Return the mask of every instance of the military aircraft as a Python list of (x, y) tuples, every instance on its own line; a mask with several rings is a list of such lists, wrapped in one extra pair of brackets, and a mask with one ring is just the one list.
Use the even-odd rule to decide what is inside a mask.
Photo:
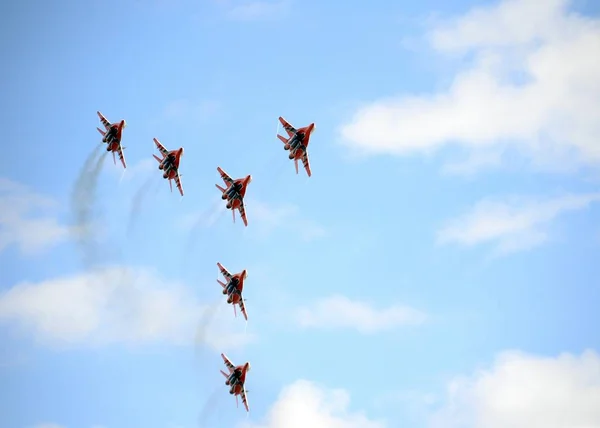
[(219, 263), (217, 263), (220, 272), (227, 281), (227, 283), (224, 283), (217, 278), (217, 282), (223, 287), (222, 293), (228, 296), (227, 303), (233, 305), (235, 317), (236, 315), (237, 317), (236, 304), (239, 305), (241, 311), (247, 322), (248, 318), (242, 294), (244, 283), (244, 281), (247, 277), (247, 270), (245, 269), (241, 272), (232, 275), (228, 270)]
[(184, 194), (178, 170), (180, 162), (180, 159), (184, 152), (183, 146), (176, 150), (168, 151), (155, 137), (153, 140), (162, 155), (162, 159), (153, 154), (153, 156), (159, 163), (159, 170), (164, 170), (163, 178), (169, 180), (169, 184), (172, 192), (172, 184), (171, 180), (175, 180), (177, 187), (182, 197)]
[(311, 135), (315, 129), (315, 124), (313, 123), (305, 127), (296, 129), (282, 117), (278, 117), (289, 138), (277, 134), (277, 136), (284, 144), (284, 150), (290, 150), (289, 158), (294, 160), (296, 172), (298, 175), (298, 160), (302, 160), (305, 169), (309, 177), (311, 176), (311, 171), (307, 148)]
[(225, 384), (231, 387), (230, 388), (229, 393), (236, 396), (236, 405), (239, 406), (238, 395), (240, 395), (243, 403), (247, 411), (249, 411), (249, 407), (246, 395), (245, 385), (246, 375), (251, 369), (249, 361), (242, 365), (236, 366), (222, 353), (221, 356), (223, 359), (225, 364), (229, 370), (229, 374), (227, 374), (221, 370), (220, 371), (227, 380), (226, 380)]
[(216, 183), (216, 187), (223, 192), (222, 199), (227, 201), (226, 209), (232, 209), (233, 220), (235, 224), (235, 209), (238, 209), (241, 217), (246, 227), (248, 224), (243, 199), (247, 190), (247, 186), (252, 180), (252, 176), (248, 175), (244, 178), (233, 180), (225, 171), (218, 167), (217, 169), (227, 188), (223, 188)]
[(117, 123), (111, 123), (104, 117), (100, 111), (96, 112), (105, 128), (105, 131), (97, 127), (97, 129), (103, 137), (102, 142), (107, 144), (106, 152), (112, 152), (115, 165), (116, 163), (115, 152), (117, 152), (124, 168), (126, 168), (126, 163), (124, 157), (123, 150), (126, 148), (121, 146), (122, 132), (126, 126), (126, 122), (124, 119)]

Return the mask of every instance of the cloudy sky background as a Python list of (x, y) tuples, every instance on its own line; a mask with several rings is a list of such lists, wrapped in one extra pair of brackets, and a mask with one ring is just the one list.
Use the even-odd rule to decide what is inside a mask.
[[(0, 181), (0, 425), (12, 428), (190, 428), (194, 427), (285, 428), (600, 428), (600, 292), (598, 254), (600, 241), (600, 3), (590, 0), (406, 1), (337, 4), (317, 1), (159, 0), (24, 2), (3, 3), (1, 89), (3, 159)], [(280, 114), (297, 127), (317, 123), (309, 148), (313, 177), (297, 174), (275, 135)], [(224, 210), (217, 189), (217, 165), (234, 177), (254, 175), (247, 194), (248, 229)], [(226, 305), (217, 282), (217, 261), (235, 273), (247, 268), (248, 325)], [(170, 192), (152, 159), (154, 136), (169, 149), (186, 147), (180, 168), (185, 197)], [(247, 382), (250, 416), (238, 408), (222, 382), (220, 351), (237, 363), (252, 362)], [(123, 139), (128, 167), (125, 174), (99, 146), (97, 109), (111, 121), (128, 120)]]

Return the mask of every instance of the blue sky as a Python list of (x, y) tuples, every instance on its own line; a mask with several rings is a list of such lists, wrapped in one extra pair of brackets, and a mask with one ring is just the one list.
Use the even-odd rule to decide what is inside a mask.
[[(0, 175), (0, 341), (0, 425), (17, 428), (223, 427), (270, 428), (398, 428), (600, 427), (599, 289), (598, 285), (600, 124), (600, 8), (594, 1), (452, 1), (336, 3), (312, 1), (107, 1), (17, 2), (2, 4), (2, 119), (4, 159)], [(100, 142), (98, 109), (112, 122), (125, 118), (126, 172), (107, 155), (98, 176), (81, 170)], [(309, 148), (313, 176), (297, 175), (275, 135), (280, 114), (297, 127), (317, 123)], [(246, 198), (249, 226), (233, 221), (219, 199), (217, 165), (235, 178), (253, 174)], [(249, 269), (245, 289), (249, 322), (236, 318), (219, 291), (217, 261), (233, 272)], [(220, 351), (237, 363), (252, 362), (247, 384), (251, 413), (237, 408), (222, 382)], [(152, 157), (154, 136), (169, 149), (186, 148), (180, 167), (185, 197), (170, 192)]]

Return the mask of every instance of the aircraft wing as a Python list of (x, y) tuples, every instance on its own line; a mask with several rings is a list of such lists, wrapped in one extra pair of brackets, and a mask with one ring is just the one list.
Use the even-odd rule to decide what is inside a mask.
[(181, 182), (180, 176), (178, 171), (177, 170), (174, 179), (177, 187), (182, 197), (184, 194), (184, 193)]
[(248, 413), (249, 411), (249, 406), (246, 393), (245, 386), (242, 386), (242, 390), (240, 394), (241, 396), (242, 401)]
[(248, 317), (245, 305), (243, 300), (242, 298), (239, 302), (240, 309), (246, 321), (248, 320)]
[(293, 126), (282, 117), (279, 117), (279, 121), (280, 121), (283, 127), (286, 131), (289, 137), (292, 137), (297, 131)]
[(224, 170), (219, 167), (217, 169), (220, 175), (223, 180), (228, 186), (232, 185), (234, 181)]
[(310, 164), (309, 160), (308, 153), (305, 153), (303, 157), (302, 156), (302, 161), (305, 169), (309, 177), (311, 176), (311, 171)]
[(126, 163), (123, 151), (123, 148), (119, 144), (118, 153), (119, 158), (122, 163), (124, 168), (126, 168)]
[(107, 130), (111, 127), (112, 124), (104, 117), (100, 111), (97, 111), (97, 115), (99, 116), (100, 120), (105, 127), (106, 131)]
[(232, 276), (228, 270), (218, 262), (217, 265), (222, 275), (229, 280), (233, 277)]
[(229, 369), (230, 373), (234, 371), (235, 369), (235, 365), (229, 360), (225, 354), (221, 353), (221, 357), (223, 358), (224, 362), (224, 363), (227, 367)]
[(163, 156), (163, 158), (167, 156), (168, 154), (168, 150), (155, 138), (153, 138), (153, 142), (154, 141), (157, 148), (161, 153)]
[(243, 199), (240, 201), (239, 210), (240, 216), (242, 219), (246, 227), (247, 225), (248, 227), (248, 222), (247, 220), (245, 208), (244, 204)]

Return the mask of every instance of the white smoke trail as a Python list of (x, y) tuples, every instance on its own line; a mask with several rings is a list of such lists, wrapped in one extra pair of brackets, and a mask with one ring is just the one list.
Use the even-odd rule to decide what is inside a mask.
[(100, 175), (104, 161), (108, 152), (98, 155), (101, 145), (98, 145), (89, 155), (80, 171), (77, 179), (74, 184), (71, 195), (71, 208), (75, 223), (75, 231), (78, 243), (82, 254), (83, 262), (87, 267), (91, 267), (95, 261), (97, 261), (99, 255), (95, 244), (94, 227), (92, 224), (93, 212), (95, 208), (98, 179)]

